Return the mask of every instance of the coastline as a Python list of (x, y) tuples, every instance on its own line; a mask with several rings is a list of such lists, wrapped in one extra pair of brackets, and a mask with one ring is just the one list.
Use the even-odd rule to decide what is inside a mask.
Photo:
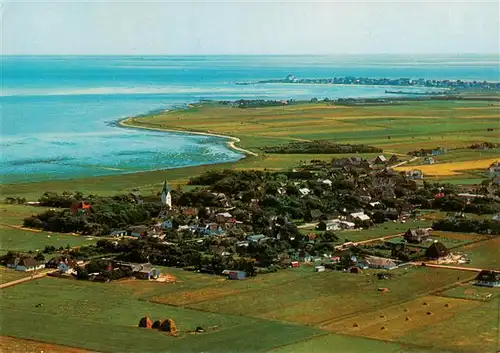
[(117, 126), (124, 128), (133, 128), (149, 130), (156, 131), (169, 132), (182, 133), (196, 135), (208, 136), (222, 138), (229, 140), (225, 144), (231, 149), (243, 153), (245, 158), (249, 156), (258, 156), (258, 154), (252, 151), (236, 146), (236, 143), (242, 141), (237, 137), (226, 135), (217, 134), (208, 132), (204, 132), (184, 130), (180, 130), (169, 128), (158, 128), (138, 125), (133, 123), (134, 119), (135, 119), (144, 115), (139, 115), (141, 116), (129, 117), (122, 119), (117, 122)]

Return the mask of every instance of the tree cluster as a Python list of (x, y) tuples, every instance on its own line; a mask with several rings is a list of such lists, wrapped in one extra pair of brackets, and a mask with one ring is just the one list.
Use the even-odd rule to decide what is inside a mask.
[(339, 144), (326, 140), (313, 140), (315, 141), (293, 142), (283, 145), (266, 147), (262, 147), (261, 150), (266, 153), (295, 154), (315, 154), (360, 153), (379, 153), (383, 151), (379, 148), (361, 144)]

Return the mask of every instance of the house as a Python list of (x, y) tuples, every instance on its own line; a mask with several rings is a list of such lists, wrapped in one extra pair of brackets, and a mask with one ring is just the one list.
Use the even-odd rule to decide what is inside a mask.
[(14, 258), (13, 258), (7, 262), (7, 267), (10, 268), (14, 269), (18, 271), (28, 272), (37, 270), (41, 269), (45, 267), (45, 264), (39, 262), (33, 258), (29, 257), (16, 257)]
[(173, 227), (172, 221), (170, 220), (164, 220), (161, 224), (161, 229), (165, 230), (168, 229), (172, 229)]
[(65, 274), (75, 274), (77, 273), (76, 269), (78, 266), (76, 262), (71, 260), (70, 261), (64, 262), (60, 262), (57, 268), (58, 268), (59, 272)]
[(341, 221), (339, 222), (341, 229), (351, 229), (355, 228), (355, 223), (346, 221)]
[(59, 255), (50, 259), (45, 265), (46, 268), (58, 268), (61, 263), (65, 263), (67, 264), (71, 263), (75, 268), (77, 266), (76, 262), (68, 255)]
[(482, 270), (478, 275), (475, 280), (474, 284), (479, 286), (492, 287), (500, 287), (500, 271), (488, 270)]
[(389, 158), (388, 163), (392, 165), (393, 164), (395, 164), (399, 162), (401, 160), (395, 155), (393, 155)]
[(300, 267), (300, 262), (298, 261), (292, 261), (290, 264), (292, 268), (295, 268)]
[(149, 227), (144, 225), (139, 225), (141, 226), (133, 226), (128, 228), (127, 231), (128, 235), (136, 237), (147, 236), (149, 231)]
[(324, 272), (325, 270), (325, 266), (323, 266), (319, 265), (321, 266), (316, 266), (315, 268), (315, 272)]
[(76, 202), (71, 206), (71, 210), (73, 214), (85, 214), (91, 211), (92, 209), (92, 207), (90, 203), (86, 201), (79, 201), (81, 202)]
[(243, 271), (231, 270), (225, 270), (221, 273), (227, 275), (227, 279), (234, 280), (241, 280), (247, 277), (247, 273)]
[(430, 237), (430, 234), (428, 229), (420, 228), (416, 228), (418, 229), (410, 229), (404, 234), (404, 238), (407, 242), (412, 243), (420, 243)]
[(301, 188), (298, 190), (301, 195), (304, 196), (305, 196), (311, 193), (310, 189), (306, 188)]
[(397, 268), (398, 266), (397, 262), (393, 259), (374, 256), (365, 256), (365, 261), (369, 268), (391, 270)]
[(255, 234), (257, 235), (253, 235), (247, 236), (247, 240), (250, 242), (258, 242), (263, 239), (267, 237), (266, 236), (262, 234)]
[(496, 221), (500, 221), (500, 213), (499, 213), (497, 214), (496, 214), (492, 216), (492, 220)]
[(423, 162), (425, 164), (434, 164), (435, 162), (435, 160), (431, 157), (426, 157)]
[(198, 215), (198, 209), (194, 207), (186, 207), (188, 208), (183, 208), (181, 212), (182, 212), (183, 215), (196, 217), (197, 219)]
[(230, 213), (226, 212), (222, 213), (217, 213), (216, 216), (216, 221), (220, 223), (225, 223), (232, 220), (232, 216)]
[(424, 174), (421, 170), (413, 169), (415, 170), (406, 171), (406, 173), (405, 174), (408, 179), (413, 180), (420, 180), (424, 179)]
[(361, 221), (369, 221), (370, 219), (370, 217), (363, 212), (354, 212), (356, 213), (351, 213), (349, 216), (350, 219), (354, 221), (358, 220)]
[(277, 189), (277, 193), (280, 195), (285, 195), (286, 193), (286, 188), (282, 187), (280, 187)]
[(146, 279), (144, 280), (157, 279), (160, 275), (160, 269), (155, 269), (157, 268), (152, 267), (152, 265), (148, 263), (144, 264), (141, 264), (133, 266), (132, 270), (133, 274), (136, 279)]
[(467, 219), (467, 215), (463, 212), (448, 212), (446, 215), (446, 219), (449, 220), (456, 220), (460, 219), (464, 220)]
[(488, 174), (492, 176), (496, 176), (500, 175), (500, 162), (496, 161), (490, 165), (487, 172), (488, 172)]
[(131, 198), (133, 198), (137, 204), (143, 204), (144, 202), (141, 198), (141, 193), (138, 191), (134, 191), (129, 194)]
[(112, 237), (122, 237), (127, 235), (127, 231), (125, 230), (115, 230), (110, 233), (111, 238)]
[(340, 220), (336, 219), (336, 220), (323, 221), (319, 222), (316, 226), (316, 230), (325, 231), (333, 231), (340, 230), (341, 228), (340, 224)]
[(437, 241), (436, 241), (426, 250), (425, 255), (428, 259), (435, 260), (445, 257), (449, 254), (449, 250), (441, 243)]
[(321, 183), (329, 186), (332, 186), (332, 181), (328, 179), (325, 179), (321, 181)]
[(447, 153), (447, 149), (445, 148), (443, 148), (439, 147), (439, 148), (431, 150), (431, 154), (434, 155), (438, 155), (445, 154)]
[(374, 159), (372, 163), (375, 165), (377, 165), (386, 164), (387, 162), (387, 158), (385, 156), (381, 155), (378, 156)]

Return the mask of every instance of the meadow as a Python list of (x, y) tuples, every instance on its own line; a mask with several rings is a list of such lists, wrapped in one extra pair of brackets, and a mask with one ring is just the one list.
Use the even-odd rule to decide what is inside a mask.
[[(106, 284), (46, 277), (2, 290), (1, 310), (3, 319), (2, 334), (15, 337), (106, 352), (157, 352), (216, 351), (261, 352), (322, 351), (330, 344), (346, 347), (345, 352), (356, 352), (367, 349), (372, 352), (443, 352), (442, 345), (430, 347), (425, 340), (406, 342), (402, 331), (390, 337), (376, 337), (376, 342), (354, 334), (344, 335), (344, 330), (335, 328), (338, 322), (350, 322), (382, 313), (390, 315), (409, 303), (436, 300), (429, 297), (431, 291), (438, 291), (453, 286), (460, 271), (419, 268), (393, 271), (395, 277), (387, 281), (376, 280), (375, 271), (370, 270), (358, 275), (338, 272), (315, 273), (311, 267), (303, 267), (260, 276), (243, 281), (228, 281), (220, 277), (193, 273), (175, 269), (163, 269), (178, 279), (176, 283), (159, 283), (143, 281), (119, 281)], [(179, 330), (178, 338), (157, 331), (136, 328), (138, 321), (145, 314), (155, 319), (173, 318)], [(203, 326), (207, 332), (200, 334), (191, 333), (198, 326)], [(390, 290), (384, 294), (376, 289), (382, 285)], [(472, 306), (457, 305), (461, 312)], [(440, 314), (443, 320), (448, 319), (448, 314)], [(101, 336), (106, 331), (106, 340)], [(463, 273), (464, 278), (471, 273)]]
[(95, 244), (96, 238), (76, 235), (39, 231), (40, 230), (22, 228), (23, 219), (37, 213), (41, 213), (49, 208), (44, 207), (21, 205), (16, 205), (0, 204), (0, 244), (1, 246), (0, 253), (4, 253), (8, 251), (19, 251), (23, 252), (40, 250), (41, 251), (47, 246), (53, 246), (57, 248), (70, 246), (71, 247)]

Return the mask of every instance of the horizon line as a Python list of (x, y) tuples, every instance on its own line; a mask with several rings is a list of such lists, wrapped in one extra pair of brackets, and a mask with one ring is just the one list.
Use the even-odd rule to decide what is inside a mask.
[(162, 54), (158, 53), (157, 54), (149, 53), (140, 54), (136, 53), (114, 53), (110, 54), (100, 53), (90, 53), (86, 54), (82, 53), (50, 53), (52, 54), (44, 53), (36, 54), (38, 53), (8, 54), (0, 53), (0, 57), (25, 56), (380, 56), (384, 55), (407, 56), (442, 56), (446, 55), (463, 56), (496, 56), (500, 57), (500, 52), (479, 53), (463, 52), (457, 52), (455, 53), (329, 53), (317, 53), (313, 54), (303, 53), (246, 53), (212, 53), (208, 54), (198, 53), (197, 54), (181, 53), (170, 54), (166, 53)]

